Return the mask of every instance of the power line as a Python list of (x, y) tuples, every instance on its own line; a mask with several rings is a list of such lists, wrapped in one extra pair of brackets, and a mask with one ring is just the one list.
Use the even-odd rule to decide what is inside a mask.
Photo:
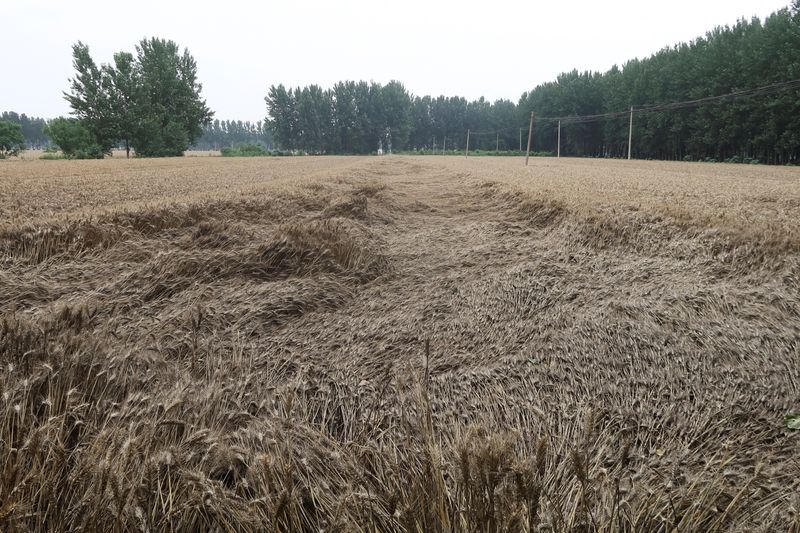
[[(638, 114), (696, 108), (705, 105), (725, 100), (768, 95), (791, 89), (800, 89), (800, 79), (776, 83), (755, 88), (737, 91), (721, 95), (705, 97), (697, 99), (659, 104), (644, 104), (628, 110), (589, 115), (571, 115), (556, 117), (536, 116), (536, 123), (562, 121), (562, 125), (591, 123), (606, 120), (628, 118), (632, 113)], [(471, 136), (494, 135), (516, 133), (522, 129), (508, 127), (495, 130), (477, 131), (470, 131)]]
[(704, 104), (729, 98), (734, 98), (756, 96), (771, 94), (794, 88), (800, 88), (800, 79), (790, 81), (777, 83), (756, 88), (729, 93), (724, 95), (707, 97), (688, 101), (665, 104), (640, 106), (643, 111), (659, 110), (665, 110), (680, 109), (692, 107), (697, 107)]
[(471, 135), (492, 135), (508, 133), (517, 133), (520, 127), (508, 127), (504, 128), (500, 128), (495, 130), (477, 131), (471, 131)]
[[(634, 108), (634, 113), (644, 113), (675, 110), (694, 108), (711, 103), (729, 99), (767, 95), (791, 89), (800, 89), (800, 79), (767, 85), (747, 90), (736, 91), (722, 95), (707, 97), (691, 100), (661, 104), (646, 104)], [(577, 124), (595, 122), (601, 120), (620, 118), (629, 116), (630, 110), (582, 116), (572, 115), (557, 117), (536, 117), (537, 122), (542, 121), (561, 121), (565, 124)]]

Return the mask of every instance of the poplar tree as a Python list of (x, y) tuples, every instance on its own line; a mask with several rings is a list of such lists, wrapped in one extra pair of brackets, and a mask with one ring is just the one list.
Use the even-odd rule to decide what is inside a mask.
[(69, 80), (71, 92), (63, 94), (72, 108), (72, 114), (76, 116), (93, 136), (95, 144), (101, 147), (103, 153), (110, 153), (116, 139), (115, 123), (117, 119), (111, 101), (103, 69), (97, 66), (91, 56), (87, 45), (79, 41), (73, 47), (73, 66), (76, 72), (75, 76)]
[(74, 114), (94, 137), (94, 141), (107, 154), (117, 142), (123, 142), (128, 155), (132, 146), (139, 156), (179, 156), (203, 134), (202, 126), (209, 123), (213, 115), (201, 96), (202, 85), (197, 81), (197, 63), (185, 48), (182, 53), (177, 44), (168, 40), (152, 38), (142, 40), (136, 48), (136, 55), (125, 52), (115, 54), (113, 64), (98, 66), (91, 57), (88, 46), (81, 42), (73, 45), (73, 65), (77, 73), (70, 81), (70, 92), (64, 94)]

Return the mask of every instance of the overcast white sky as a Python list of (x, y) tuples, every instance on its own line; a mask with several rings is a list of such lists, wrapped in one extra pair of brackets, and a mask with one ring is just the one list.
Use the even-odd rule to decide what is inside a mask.
[(196, 60), (205, 98), (218, 119), (260, 120), (266, 113), (264, 97), (270, 84), (331, 86), (338, 80), (402, 81), (413, 94), (452, 95), (518, 100), (521, 93), (570, 69), (604, 71), (631, 58), (647, 56), (665, 46), (695, 38), (718, 25), (732, 24), (741, 17), (764, 16), (789, 4), (791, 0), (677, 0), (654, 2), (646, 0), (579, 1), (575, 0), (525, 1), (495, 0), (480, 2), (442, 0), (368, 1), (363, 0), (227, 1), (220, 2), (155, 0), (131, 2), (40, 0), (34, 1), (3, 1), (0, 50), (4, 50), (0, 78), (0, 111), (11, 110), (48, 118), (70, 112), (62, 96), (72, 72), (71, 45), (79, 39), (88, 44), (96, 61), (109, 63), (115, 51), (132, 51), (142, 37), (156, 36), (171, 39), (190, 50)]

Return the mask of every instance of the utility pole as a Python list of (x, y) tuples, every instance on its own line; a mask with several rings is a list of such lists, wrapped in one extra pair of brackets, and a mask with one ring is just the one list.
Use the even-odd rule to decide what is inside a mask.
[(469, 146), (470, 133), (470, 130), (468, 128), (466, 142), (465, 154), (465, 158), (469, 157), (468, 156)]
[(499, 133), (496, 133), (496, 152), (499, 152)]
[(534, 121), (534, 112), (531, 112), (529, 128), (529, 133), (528, 138), (526, 155), (525, 162), (525, 166), (528, 166), (528, 161), (531, 148), (532, 136)]
[(633, 118), (634, 107), (632, 106), (631, 106), (630, 115), (629, 135), (628, 150), (628, 160), (631, 160), (632, 136), (633, 120)]
[(444, 136), (443, 141), (443, 155), (446, 155), (446, 136)]
[(561, 120), (559, 120), (558, 123), (558, 131), (557, 152), (557, 158), (560, 158), (560, 152), (561, 132)]
[(522, 128), (519, 128), (519, 151), (521, 154), (522, 148)]

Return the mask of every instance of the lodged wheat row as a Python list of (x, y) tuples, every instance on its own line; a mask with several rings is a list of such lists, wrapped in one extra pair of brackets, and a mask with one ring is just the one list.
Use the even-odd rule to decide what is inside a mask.
[(0, 531), (800, 531), (800, 434), (788, 428), (784, 417), (800, 410), (800, 178), (794, 169), (539, 159), (526, 170), (515, 160), (388, 157), (234, 161), (206, 158), (196, 160), (67, 162), (18, 161), (0, 167)]

